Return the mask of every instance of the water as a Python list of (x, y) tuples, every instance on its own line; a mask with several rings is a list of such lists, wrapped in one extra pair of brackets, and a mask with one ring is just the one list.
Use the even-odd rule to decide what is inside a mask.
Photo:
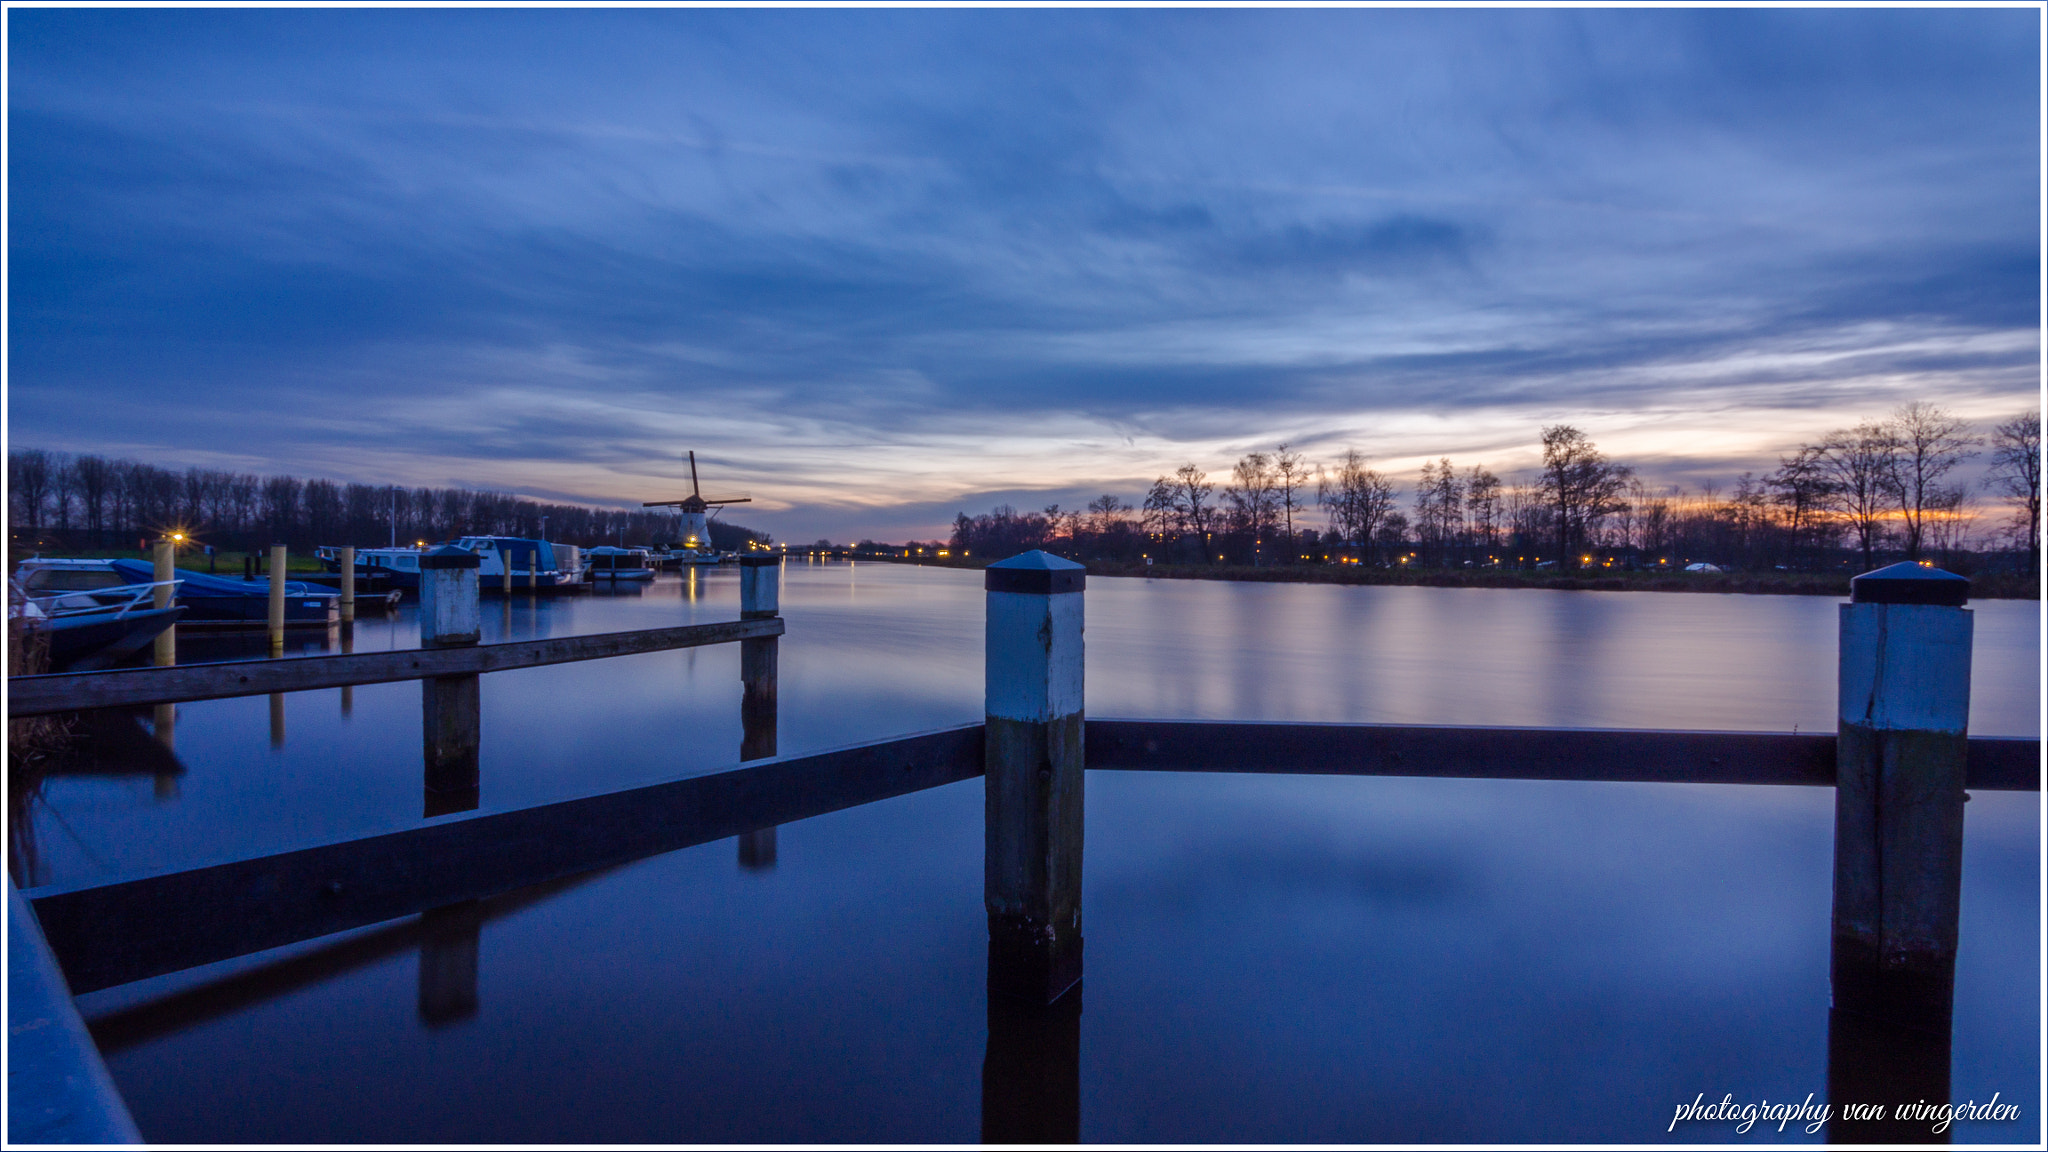
[[(1825, 1095), (1832, 795), (1826, 789), (1093, 772), (1088, 779), (1087, 968), (1079, 1054), (1083, 1140), (1271, 1142), (1809, 1140), (1804, 1132), (1665, 1125), (1695, 1095), (1778, 1102)], [(973, 781), (782, 827), (772, 869), (741, 868), (731, 841), (673, 853), (484, 908), (474, 1011), (422, 1012), (418, 930), (409, 921), (82, 997), (145, 1135), (154, 1141), (976, 1141), (986, 1036), (979, 783)], [(1094, 716), (1832, 731), (1835, 601), (1815, 598), (1259, 585), (1103, 579), (1088, 589), (1088, 708)], [(263, 698), (181, 705), (175, 730), (182, 777), (54, 777), (31, 807), (40, 881), (70, 886), (419, 824), (418, 686), (355, 688), (350, 716), (334, 690), (288, 696), (280, 748)], [(977, 574), (886, 565), (789, 565), (785, 575), (780, 748), (799, 753), (979, 719), (981, 596)], [(506, 673), (484, 679), (483, 807), (506, 809), (735, 764), (740, 737), (735, 645)], [(1970, 805), (1954, 1045), (1954, 1095), (2020, 1103), (2021, 1123), (1964, 1125), (1958, 1140), (2038, 1137), (2039, 796), (1978, 792)], [(610, 595), (485, 607), (486, 640), (661, 626), (736, 616), (735, 574), (723, 570)], [(1978, 602), (1972, 732), (2038, 735), (2038, 604)], [(358, 625), (356, 651), (413, 645), (415, 626), (407, 615)]]

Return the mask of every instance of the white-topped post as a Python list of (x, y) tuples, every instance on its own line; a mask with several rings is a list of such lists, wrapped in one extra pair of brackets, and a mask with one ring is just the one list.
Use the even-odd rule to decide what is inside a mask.
[[(778, 706), (778, 637), (745, 639), (740, 642), (743, 738), (740, 759), (745, 762), (777, 755)], [(741, 620), (771, 619), (779, 615), (780, 562), (776, 556), (750, 555), (740, 557)], [(772, 867), (776, 860), (776, 830), (773, 826), (743, 833), (738, 840), (738, 857), (741, 867), (755, 871)], [(695, 566), (689, 566), (684, 580), (693, 584), (696, 576)]]
[(1952, 972), (1957, 939), (1973, 615), (1966, 607), (1968, 580), (1936, 569), (1905, 562), (1855, 578), (1851, 603), (1841, 606), (1834, 921), (1838, 965), (1873, 965), (1889, 983)]
[[(1968, 718), (1973, 625), (1966, 578), (1917, 564), (1899, 563), (1852, 579), (1852, 601), (1840, 607), (1836, 820), (1832, 922), (1829, 1098), (1836, 1104), (1947, 1099), (1962, 865)], [(1925, 1140), (1925, 1125), (1843, 1119), (1830, 1123), (1830, 1141), (1885, 1143)]]
[(985, 901), (990, 928), (992, 996), (1000, 986), (1040, 1003), (1050, 1004), (1080, 981), (1084, 766), (1083, 565), (1037, 550), (985, 568)]
[[(479, 795), (480, 697), (478, 674), (423, 678), (423, 727), (425, 766), (425, 814), (429, 817), (476, 808)], [(479, 576), (480, 557), (465, 549), (444, 545), (420, 556), (420, 631), (422, 648), (463, 647), (477, 645), (480, 635)]]

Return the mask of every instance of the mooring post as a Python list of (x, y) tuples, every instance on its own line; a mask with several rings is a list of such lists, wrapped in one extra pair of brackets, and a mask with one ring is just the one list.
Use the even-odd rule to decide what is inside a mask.
[[(1948, 1100), (1950, 1043), (1961, 880), (1972, 631), (1967, 579), (1936, 569), (1903, 562), (1854, 578), (1850, 603), (1840, 607), (1837, 803), (1832, 924), (1829, 1096), (1838, 1104)], [(1830, 1126), (1831, 1140), (1938, 1141), (1924, 1125), (1841, 1121)]]
[(989, 929), (987, 1004), (988, 1037), (983, 1068), (982, 1139), (984, 1143), (1073, 1143), (1079, 1136), (1079, 1020), (1081, 1011), (1082, 941), (1080, 908), (1083, 844), (1084, 724), (1083, 607), (1086, 571), (1081, 565), (1036, 550), (985, 568), (985, 900)]
[[(777, 755), (778, 701), (778, 637), (741, 640), (740, 648), (743, 738), (739, 757), (743, 762)], [(772, 556), (743, 556), (740, 561), (741, 620), (770, 619), (779, 615), (779, 565)], [(743, 868), (759, 871), (775, 865), (777, 829), (772, 826), (741, 834), (738, 843), (738, 861)]]
[(501, 545), (495, 550), (502, 569), (502, 583), (501, 594), (509, 605), (513, 590), (513, 580), (512, 557), (509, 549)]
[(268, 622), (269, 654), (273, 657), (281, 656), (283, 651), (285, 606), (285, 576), (287, 565), (287, 547), (283, 544), (274, 544), (270, 550)]
[[(423, 678), (423, 710), (425, 814), (429, 817), (476, 809), (479, 799), (480, 696), (478, 674)], [(479, 576), (480, 556), (470, 551), (445, 545), (421, 556), (419, 623), (422, 649), (475, 646), (480, 638)]]
[(990, 929), (992, 982), (1002, 968), (1015, 993), (1040, 1004), (1050, 1004), (1081, 979), (1081, 897), (1084, 765), (1083, 601), (1085, 568), (1040, 550), (991, 565), (985, 570), (985, 901)]
[[(176, 579), (175, 568), (176, 542), (167, 539), (156, 542), (153, 559), (154, 563), (153, 580), (156, 584), (152, 596), (153, 608), (160, 610), (171, 607), (175, 592), (172, 582)], [(176, 664), (176, 623), (155, 637), (153, 651), (153, 665), (158, 666), (171, 666)]]
[(340, 601), (339, 605), (341, 622), (345, 625), (352, 624), (355, 618), (355, 547), (345, 545), (340, 551)]
[[(154, 551), (153, 581), (157, 584), (152, 597), (153, 607), (160, 610), (172, 606), (175, 588), (169, 583), (175, 579), (175, 542), (165, 539), (157, 542)], [(175, 704), (158, 704), (153, 709), (153, 734), (167, 748), (175, 748)], [(176, 623), (155, 637), (152, 664), (160, 667), (176, 665)], [(160, 795), (163, 791), (161, 779), (157, 788)]]

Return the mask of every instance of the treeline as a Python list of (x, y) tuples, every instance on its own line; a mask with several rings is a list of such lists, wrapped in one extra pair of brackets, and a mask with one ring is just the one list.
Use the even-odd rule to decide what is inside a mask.
[[(1286, 445), (1240, 457), (1221, 486), (1192, 461), (1158, 480), (1137, 506), (1107, 494), (1080, 510), (1018, 511), (1011, 507), (956, 518), (950, 548), (991, 560), (1038, 547), (1080, 559), (1265, 565), (1331, 561), (1430, 567), (1667, 567), (1701, 561), (1728, 568), (1812, 570), (1898, 557), (1972, 568), (1982, 553), (2015, 553), (2035, 571), (2040, 544), (2040, 414), (2026, 411), (1980, 435), (1935, 405), (1917, 402), (1798, 447), (1765, 476), (1746, 472), (1728, 487), (1649, 489), (1630, 466), (1609, 459), (1582, 430), (1562, 423), (1542, 429), (1542, 469), (1505, 481), (1481, 464), (1461, 468), (1445, 457), (1425, 464), (1407, 488), (1352, 450), (1332, 462), (1311, 465)], [(1955, 470), (1982, 451), (1991, 466), (1979, 490), (1955, 482)]]
[[(455, 488), (403, 488), (193, 468), (177, 471), (131, 460), (20, 449), (9, 453), (9, 506), (12, 540), (33, 546), (93, 550), (126, 549), (175, 531), (225, 551), (250, 550), (281, 542), (300, 552), (321, 545), (408, 545), (472, 535), (535, 537), (576, 545), (673, 543), (680, 516), (672, 511), (631, 511), (537, 502), (503, 493)], [(738, 549), (748, 540), (769, 543), (767, 534), (713, 521), (710, 532), (715, 548)]]

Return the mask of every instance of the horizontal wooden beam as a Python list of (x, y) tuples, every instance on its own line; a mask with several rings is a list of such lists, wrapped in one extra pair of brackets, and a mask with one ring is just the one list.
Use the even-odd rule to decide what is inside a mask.
[[(1089, 768), (1559, 780), (1833, 786), (1836, 735), (1684, 731), (1217, 722), (1090, 719), (1085, 729)], [(2039, 740), (1976, 737), (1970, 739), (1966, 786), (1988, 790), (2040, 790)]]
[(450, 818), (420, 827), (247, 860), (75, 890), (36, 889), (26, 893), (76, 995), (474, 899), (974, 777), (981, 772), (982, 729), (975, 725), (813, 755), (756, 762), (734, 770), (512, 811)]
[[(977, 776), (982, 770), (983, 730), (980, 724), (825, 753), (757, 762), (731, 771), (504, 813), (471, 815), (363, 839), (96, 887), (27, 893), (74, 990), (81, 993), (367, 925)], [(1089, 768), (1681, 783), (1832, 785), (1835, 736), (1760, 733), (1113, 720), (1085, 722)], [(1972, 738), (1966, 785), (1974, 789), (2039, 790), (2039, 740)]]
[(155, 668), (13, 677), (8, 679), (8, 716), (12, 718), (109, 707), (125, 707), (329, 688), (452, 675), (475, 674), (708, 645), (783, 635), (786, 626), (780, 617), (636, 631), (562, 637), (455, 648), (327, 655), (274, 660), (246, 660)]

